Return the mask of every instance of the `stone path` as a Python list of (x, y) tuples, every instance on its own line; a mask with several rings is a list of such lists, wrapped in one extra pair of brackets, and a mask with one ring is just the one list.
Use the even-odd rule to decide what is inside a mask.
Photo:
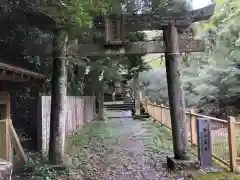
[[(79, 162), (76, 166), (75, 173), (80, 173), (83, 179), (96, 180), (94, 179), (103, 180), (165, 180), (170, 179), (166, 169), (163, 165), (167, 155), (172, 155), (171, 150), (172, 144), (170, 132), (166, 129), (157, 125), (150, 121), (141, 121), (122, 117), (124, 118), (117, 118), (109, 119), (107, 123), (102, 122), (93, 124), (89, 131), (92, 133), (91, 137), (87, 137), (90, 141), (86, 140), (86, 136), (84, 139), (84, 133), (90, 133), (88, 132), (82, 132), (81, 135), (77, 135), (70, 139), (69, 146), (69, 155), (77, 158)], [(88, 141), (84, 146), (82, 143), (83, 141)], [(178, 179), (180, 178), (173, 177), (173, 179)], [(127, 117), (129, 112), (125, 113)], [(73, 157), (73, 161), (76, 161)]]
[[(84, 127), (72, 137), (68, 139), (67, 146), (67, 163), (71, 164), (70, 174), (66, 174), (59, 176), (59, 172), (55, 172), (51, 173), (47, 170), (43, 168), (42, 177), (37, 177), (21, 178), (17, 177), (13, 180), (171, 180), (183, 180), (189, 178), (178, 177), (168, 174), (164, 164), (165, 164), (166, 156), (172, 156), (172, 143), (171, 132), (167, 129), (152, 121), (146, 121), (134, 120), (131, 118), (127, 118), (131, 112), (114, 112), (108, 112), (108, 116), (122, 116), (119, 118), (110, 118), (106, 121), (94, 121), (90, 124)], [(227, 174), (219, 175), (217, 178), (216, 174), (199, 176), (197, 179), (209, 179), (219, 180), (225, 177), (237, 177), (234, 175), (230, 176)]]

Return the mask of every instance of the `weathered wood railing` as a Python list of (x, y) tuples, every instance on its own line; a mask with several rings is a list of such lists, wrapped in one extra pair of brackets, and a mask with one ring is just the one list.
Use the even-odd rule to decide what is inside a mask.
[[(231, 117), (227, 120), (220, 119), (199, 114), (195, 113), (193, 109), (189, 112), (186, 112), (187, 121), (188, 135), (190, 142), (192, 146), (197, 146), (197, 118), (208, 118), (211, 122), (211, 139), (212, 143), (213, 157), (215, 158), (223, 164), (229, 167), (231, 171), (237, 171), (237, 162), (240, 162), (240, 137), (236, 135), (240, 133), (240, 122), (236, 122), (234, 117)], [(155, 103), (148, 102), (144, 102), (143, 105), (145, 109), (154, 120), (160, 123), (170, 129), (171, 129), (171, 125), (170, 112), (169, 107), (162, 105), (158, 105)]]

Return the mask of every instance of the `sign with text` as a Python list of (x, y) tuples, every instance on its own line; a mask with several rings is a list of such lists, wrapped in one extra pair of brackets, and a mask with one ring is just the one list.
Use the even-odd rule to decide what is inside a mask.
[(212, 166), (212, 155), (211, 138), (211, 127), (210, 120), (209, 120), (206, 118), (198, 118), (197, 121), (197, 130), (198, 148), (198, 158), (202, 167), (208, 167)]

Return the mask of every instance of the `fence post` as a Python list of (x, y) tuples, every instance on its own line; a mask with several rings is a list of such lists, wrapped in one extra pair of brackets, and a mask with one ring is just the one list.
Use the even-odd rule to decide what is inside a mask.
[(156, 116), (156, 102), (154, 100), (153, 107), (153, 117), (155, 123), (157, 121)]
[(228, 126), (228, 142), (229, 148), (230, 164), (230, 171), (232, 172), (236, 172), (237, 170), (237, 162), (236, 164), (237, 158), (237, 147), (236, 130), (236, 122), (235, 117), (231, 117), (233, 116), (229, 117)]
[(148, 100), (146, 98), (146, 111), (148, 114)]
[(196, 132), (197, 126), (197, 121), (196, 123), (197, 119), (197, 116), (196, 118), (195, 112), (192, 108), (190, 111), (190, 124), (191, 140), (191, 144), (192, 146), (196, 146), (197, 144), (197, 130)]
[(163, 114), (163, 104), (161, 104), (160, 107), (160, 111), (161, 115), (160, 113), (161, 118), (160, 116), (161, 120), (161, 125), (163, 125), (163, 117), (164, 119)]
[(95, 96), (93, 96), (92, 99), (91, 103), (92, 101), (92, 107), (93, 113), (92, 111), (93, 115), (93, 119), (94, 118), (96, 114), (95, 115), (96, 109), (95, 104), (96, 106), (95, 101)]
[(37, 98), (37, 128), (38, 126), (37, 131), (37, 150), (40, 152), (42, 152), (43, 148), (43, 130), (44, 124), (43, 126), (42, 111), (42, 99), (43, 97), (39, 95)]
[(83, 99), (83, 125), (87, 124), (86, 123), (86, 96), (84, 96)]
[(147, 106), (148, 102), (146, 98), (145, 100), (145, 110), (146, 114), (148, 111), (148, 107)]

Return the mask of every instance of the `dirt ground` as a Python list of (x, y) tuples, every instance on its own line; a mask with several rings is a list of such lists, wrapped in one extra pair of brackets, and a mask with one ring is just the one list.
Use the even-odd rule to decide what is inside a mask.
[[(76, 173), (81, 169), (80, 173), (83, 179), (100, 180), (159, 180), (178, 179), (182, 179), (182, 177), (170, 177), (164, 165), (165, 164), (166, 156), (171, 156), (172, 147), (171, 132), (164, 127), (158, 126), (151, 121), (134, 120), (130, 118), (113, 118), (103, 122), (93, 122), (90, 128), (79, 132), (80, 135), (76, 135), (69, 139), (68, 146), (68, 152), (70, 157), (71, 155), (73, 161), (79, 161), (76, 164)], [(121, 115), (124, 116), (123, 112)]]
[(200, 175), (199, 177), (191, 178), (187, 178), (187, 173), (179, 175), (169, 174), (165, 166), (167, 156), (173, 156), (172, 151), (172, 140), (170, 130), (150, 120), (144, 121), (127, 118), (131, 112), (108, 112), (108, 116), (121, 116), (118, 118), (110, 118), (105, 121), (94, 121), (80, 129), (76, 134), (69, 138), (68, 138), (66, 150), (66, 163), (70, 165), (71, 167), (68, 173), (59, 177), (58, 172), (51, 172), (50, 174), (48, 170), (44, 170), (42, 177), (37, 179), (46, 180), (112, 180), (172, 180), (197, 179), (222, 180), (227, 178), (232, 180), (240, 178), (234, 175), (230, 177), (228, 173), (219, 175), (221, 173), (210, 175)]

